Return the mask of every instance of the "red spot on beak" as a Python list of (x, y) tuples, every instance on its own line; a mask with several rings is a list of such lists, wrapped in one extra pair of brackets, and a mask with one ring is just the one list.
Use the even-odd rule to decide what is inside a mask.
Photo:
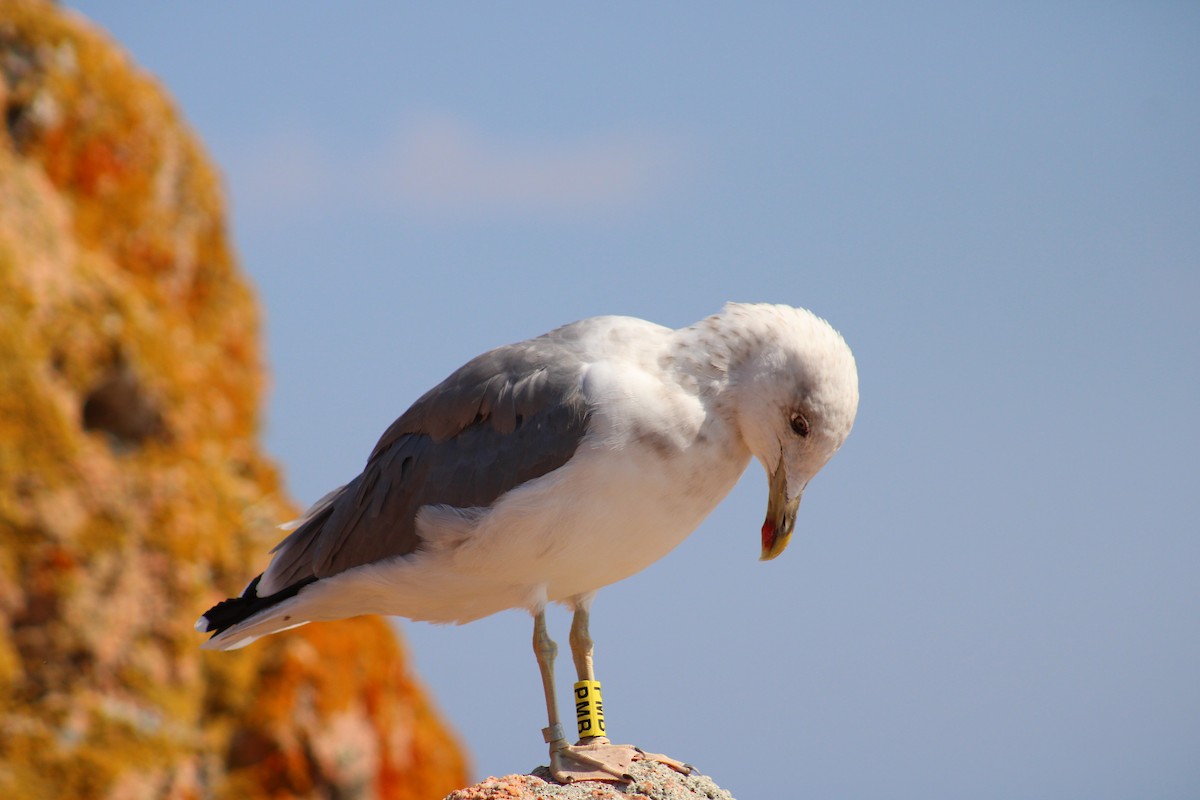
[(769, 517), (763, 524), (761, 534), (763, 553), (767, 553), (771, 551), (774, 546), (777, 536), (777, 531), (773, 521)]

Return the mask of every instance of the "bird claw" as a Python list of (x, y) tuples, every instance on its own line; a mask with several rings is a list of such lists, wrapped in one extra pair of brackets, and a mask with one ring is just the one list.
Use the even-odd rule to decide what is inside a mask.
[(634, 759), (636, 761), (652, 761), (663, 764), (681, 774), (688, 775), (695, 773), (696, 771), (692, 765), (663, 754), (653, 753), (646, 752), (640, 748), (636, 748), (637, 754)]

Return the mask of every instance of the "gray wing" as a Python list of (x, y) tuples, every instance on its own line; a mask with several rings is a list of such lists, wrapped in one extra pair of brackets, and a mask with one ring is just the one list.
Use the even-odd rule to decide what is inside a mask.
[(274, 592), (309, 577), (326, 577), (353, 567), (415, 552), (420, 543), (414, 520), (422, 505), (441, 504), (462, 508), (491, 506), (505, 492), (562, 466), (571, 458), (586, 432), (589, 410), (579, 388), (584, 364), (560, 330), (540, 338), (490, 351), (472, 360), (426, 394), (393, 423), (377, 443), (361, 475), (318, 502), (288, 537), (278, 545), (259, 592)]

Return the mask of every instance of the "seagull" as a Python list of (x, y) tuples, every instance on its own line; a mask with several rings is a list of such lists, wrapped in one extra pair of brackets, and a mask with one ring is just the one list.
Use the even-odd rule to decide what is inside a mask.
[[(628, 780), (628, 763), (643, 756), (642, 750), (609, 742), (594, 667), (588, 615), (596, 592), (649, 566), (681, 543), (731, 490), (753, 457), (766, 469), (769, 489), (766, 517), (761, 529), (761, 560), (775, 559), (789, 543), (804, 489), (848, 437), (857, 412), (858, 382), (854, 357), (839, 332), (808, 310), (781, 305), (729, 303), (718, 313), (678, 331), (628, 316), (589, 318), (475, 357), (417, 400), (381, 435), (360, 475), (316, 501), (300, 518), (280, 526), (288, 535), (273, 549), (271, 561), (238, 597), (219, 602), (197, 621), (197, 631), (213, 634), (202, 647), (221, 651), (240, 648), (263, 636), (317, 621), (379, 613), (438, 623), (465, 623), (511, 608), (528, 610), (534, 621), (533, 643), (547, 706), (551, 772), (561, 782), (584, 779)], [(569, 640), (579, 682), (574, 689), (580, 740), (569, 745), (558, 716), (553, 673), (557, 647), (546, 631), (545, 608), (554, 602), (574, 611)], [(677, 769), (688, 765), (655, 755)]]

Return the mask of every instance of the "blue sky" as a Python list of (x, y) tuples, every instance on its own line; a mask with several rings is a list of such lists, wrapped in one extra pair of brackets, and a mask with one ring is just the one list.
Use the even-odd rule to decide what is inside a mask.
[[(789, 552), (769, 565), (756, 561), (767, 484), (757, 464), (693, 537), (662, 563), (599, 594), (592, 620), (610, 727), (617, 738), (690, 760), (740, 797), (911, 798), (1185, 798), (1200, 788), (1200, 492), (1196, 491), (1200, 396), (1200, 6), (1188, 3), (646, 4), (403, 5), (133, 4), (70, 2), (112, 33), (175, 97), (226, 176), (238, 251), (265, 304), (272, 380), (266, 440), (302, 504), (355, 475), (385, 426), (427, 388), (477, 352), (589, 315), (619, 313), (685, 326), (735, 298), (809, 306), (842, 331), (858, 357), (863, 403), (849, 443), (809, 488)], [(425, 681), (469, 748), (479, 775), (524, 771), (544, 761), (540, 691), (526, 615), (512, 611), (459, 629), (402, 623)], [(551, 629), (565, 646), (567, 615), (553, 615)], [(569, 659), (560, 660), (560, 695), (568, 689)]]

